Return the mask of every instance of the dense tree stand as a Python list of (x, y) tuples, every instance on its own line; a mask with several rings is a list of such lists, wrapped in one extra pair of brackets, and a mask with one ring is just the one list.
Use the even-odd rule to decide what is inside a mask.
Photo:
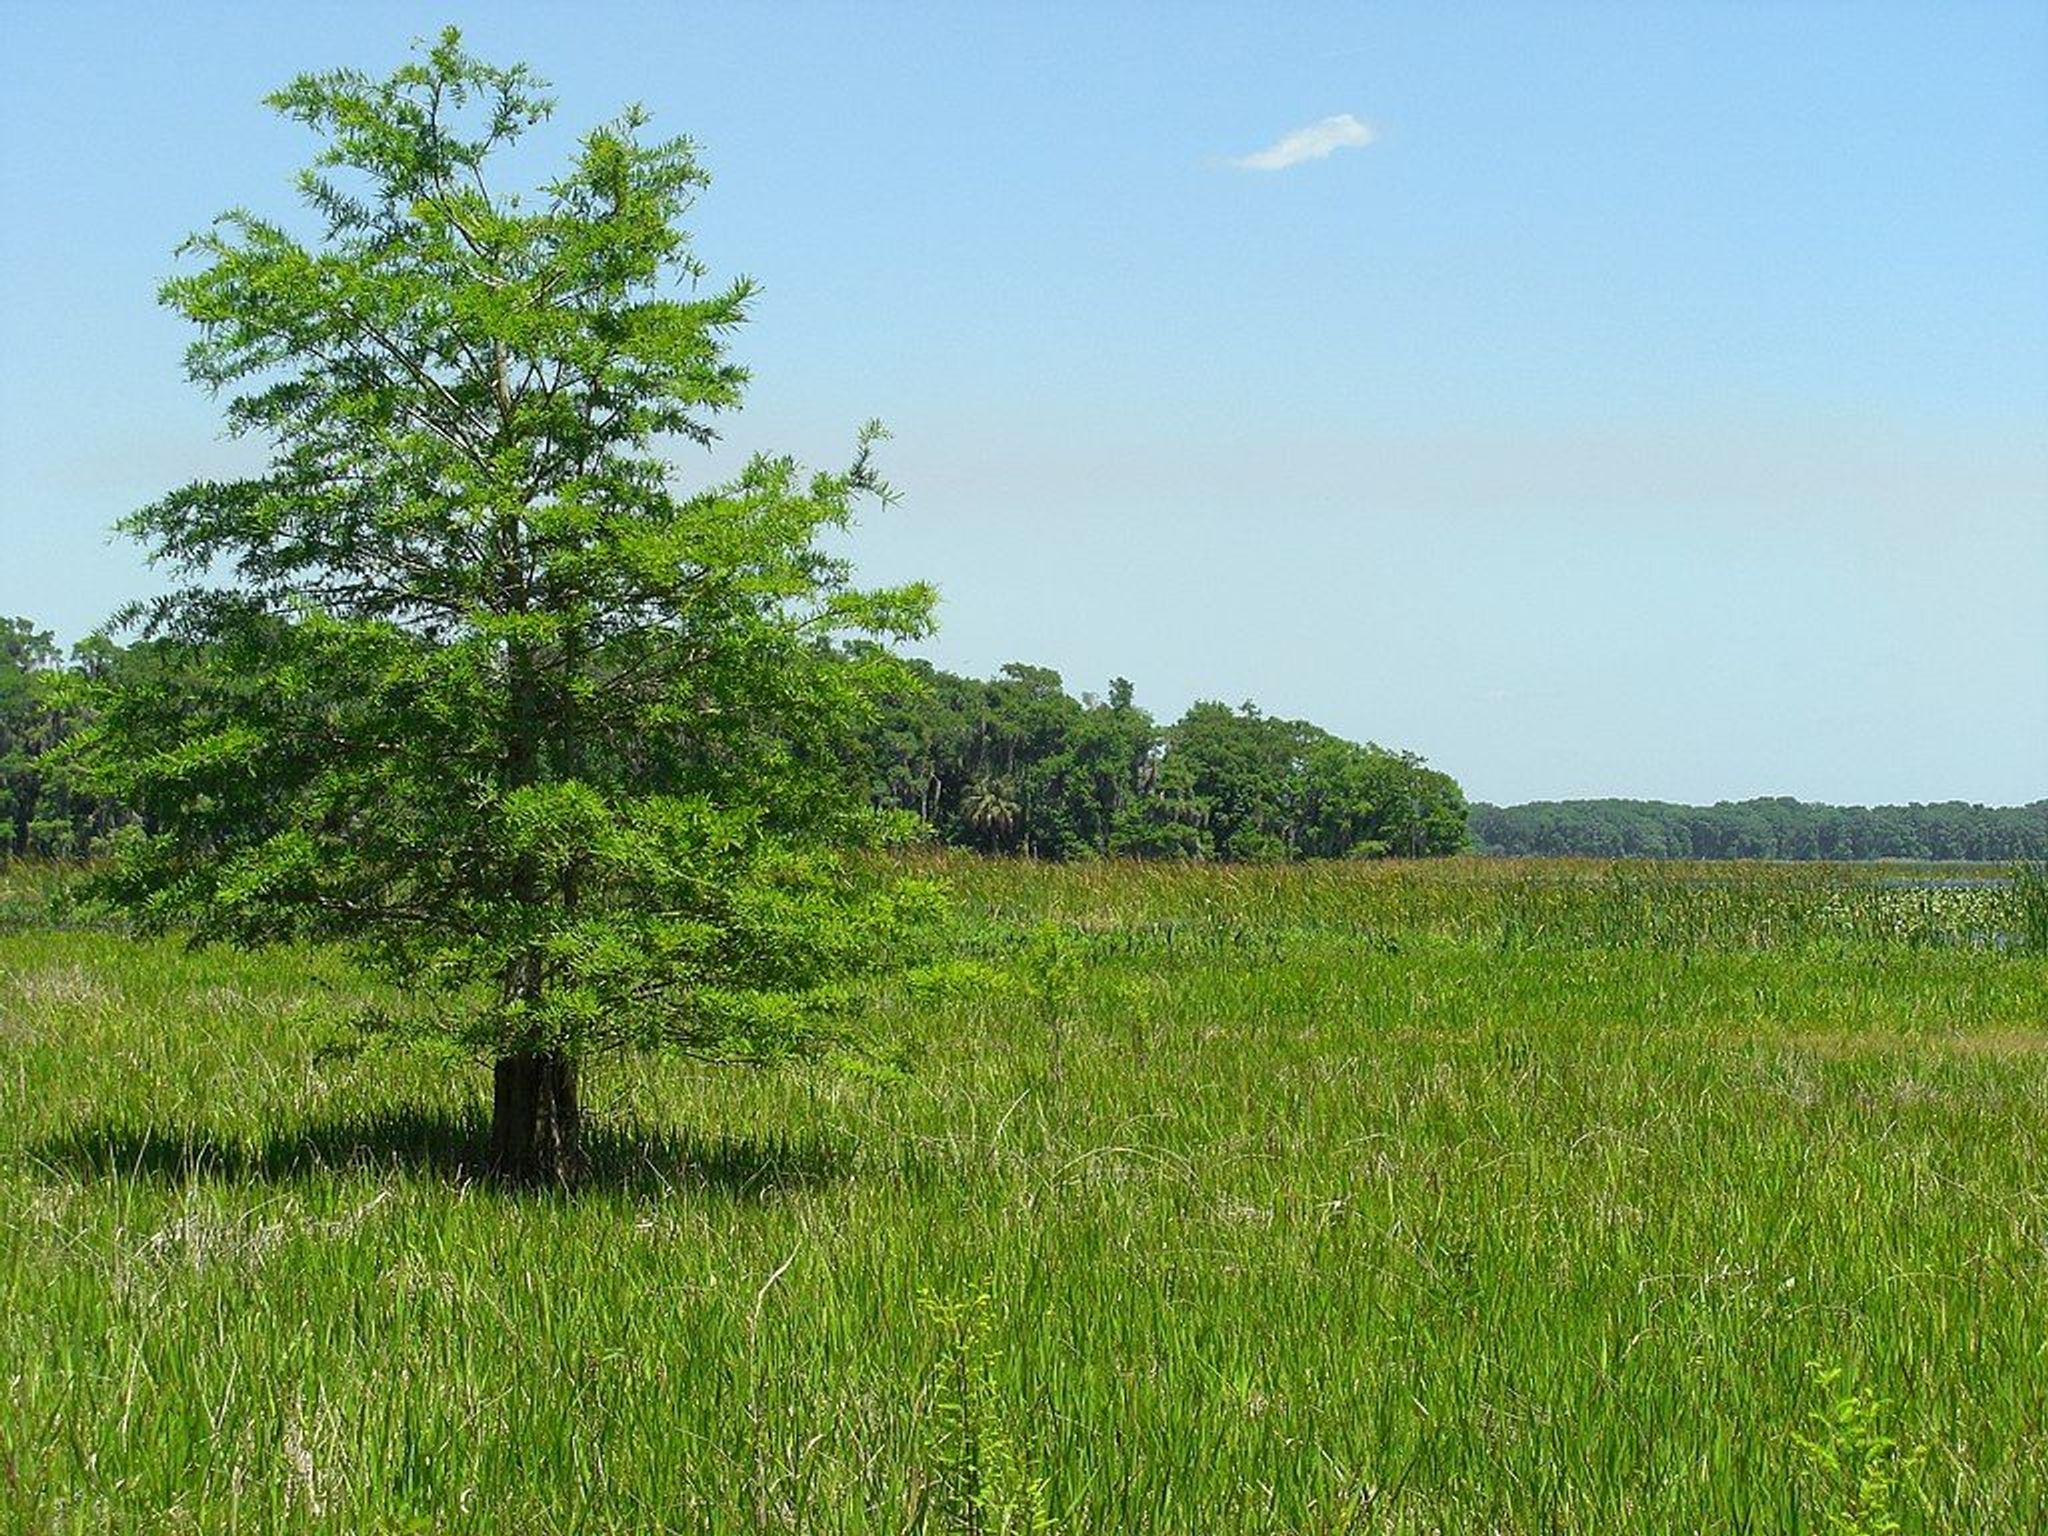
[(587, 1172), (578, 1099), (576, 1063), (568, 1056), (553, 1052), (525, 1052), (498, 1059), (494, 1065), (494, 1088), (490, 1164), (493, 1176), (510, 1183), (572, 1185), (580, 1183)]

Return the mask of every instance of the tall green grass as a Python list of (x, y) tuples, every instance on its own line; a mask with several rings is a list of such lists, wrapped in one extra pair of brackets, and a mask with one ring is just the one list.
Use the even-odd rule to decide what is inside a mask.
[(1863, 870), (1500, 863), (1285, 868), (1049, 867), (944, 859), (960, 899), (952, 976), (881, 1000), (915, 1060), (904, 1084), (618, 1061), (592, 1074), (598, 1182), (575, 1198), (505, 1195), (471, 1178), (484, 1083), (444, 1062), (331, 1050), (364, 985), (330, 955), (201, 953), (38, 917), (49, 893), (0, 879), (0, 1200), (0, 1530), (69, 1531), (1795, 1532), (2048, 1530), (2048, 954), (2026, 943), (2017, 888), (1915, 889)]

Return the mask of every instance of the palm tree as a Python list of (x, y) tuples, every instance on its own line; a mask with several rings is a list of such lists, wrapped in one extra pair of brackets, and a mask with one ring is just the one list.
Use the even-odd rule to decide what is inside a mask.
[(1020, 808), (1007, 781), (984, 776), (977, 779), (967, 788), (962, 800), (962, 814), (967, 823), (993, 847), (1013, 830), (1019, 818)]

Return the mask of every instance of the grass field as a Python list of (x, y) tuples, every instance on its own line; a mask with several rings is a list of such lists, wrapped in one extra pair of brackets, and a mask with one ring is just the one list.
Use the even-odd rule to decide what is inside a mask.
[(415, 1056), (345, 1057), (321, 1049), (362, 986), (331, 956), (195, 952), (43, 915), (45, 876), (0, 877), (0, 1525), (28, 1531), (642, 1532), (646, 1531), (2025, 1532), (2048, 1529), (2048, 962), (2012, 889), (1899, 886), (1868, 870), (1491, 863), (1230, 870), (957, 862), (956, 984), (885, 1000), (917, 1063), (900, 1085), (814, 1072), (762, 1077), (624, 1061), (591, 1073), (600, 1178), (576, 1197), (508, 1195), (471, 1179), (484, 1076)]

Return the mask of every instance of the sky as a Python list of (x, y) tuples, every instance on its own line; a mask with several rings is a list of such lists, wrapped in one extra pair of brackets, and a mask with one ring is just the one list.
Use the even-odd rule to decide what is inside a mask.
[(1077, 692), (1126, 675), (1155, 714), (1218, 697), (1423, 754), (1486, 801), (1615, 794), (1700, 802), (1770, 793), (1849, 803), (2048, 797), (2048, 5), (1926, 4), (1061, 5), (333, 4), (152, 6), (0, 0), (0, 614), (26, 614), (71, 642), (163, 579), (109, 525), (182, 482), (257, 467), (261, 446), (222, 438), (219, 405), (182, 378), (183, 325), (154, 303), (180, 238), (230, 206), (284, 214), (313, 143), (259, 100), (302, 69), (396, 67), (410, 40), (454, 21), (485, 58), (528, 61), (553, 84), (560, 112), (532, 141), (535, 170), (632, 100), (696, 143), (715, 180), (691, 217), (713, 277), (753, 275), (763, 294), (734, 348), (755, 381), (719, 448), (683, 459), (684, 480), (721, 476), (758, 448), (840, 464), (861, 421), (883, 418), (898, 504), (865, 520), (849, 546), (867, 579), (935, 581), (942, 627), (922, 653), (976, 675), (1015, 659), (1057, 667)]

